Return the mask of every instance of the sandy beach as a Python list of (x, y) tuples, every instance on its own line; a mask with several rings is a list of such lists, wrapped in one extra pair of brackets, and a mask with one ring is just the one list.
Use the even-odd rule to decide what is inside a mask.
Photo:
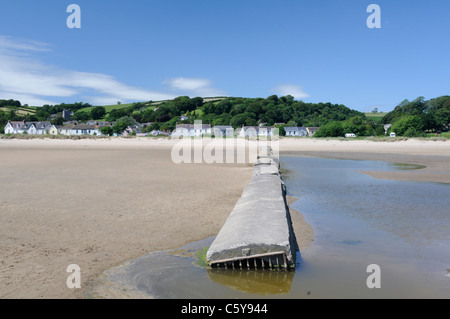
[[(174, 142), (168, 139), (126, 139), (50, 140), (39, 139), (21, 140), (0, 140), (0, 184), (0, 298), (83, 298), (95, 279), (105, 270), (152, 251), (174, 249), (190, 242), (216, 235), (223, 225), (252, 175), (252, 164), (176, 164), (171, 161), (171, 151)], [(450, 141), (427, 141), (411, 140), (395, 142), (385, 142), (296, 139), (280, 140), (280, 156), (312, 156), (336, 158), (386, 161), (422, 165), (426, 167), (418, 171), (382, 172), (363, 172), (374, 177), (400, 180), (429, 181), (450, 183)], [(312, 229), (304, 221), (300, 213), (293, 217), (294, 228), (301, 249), (306, 249), (313, 236)], [(66, 280), (69, 274), (65, 269), (72, 264), (80, 265), (82, 277), (82, 289), (67, 289)]]

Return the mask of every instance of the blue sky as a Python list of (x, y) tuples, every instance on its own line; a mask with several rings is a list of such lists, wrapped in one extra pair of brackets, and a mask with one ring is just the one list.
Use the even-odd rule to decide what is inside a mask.
[[(309, 0), (226, 0), (161, 0), (157, 1), (139, 0), (118, 1), (84, 0), (22, 0), (8, 1), (0, 2), (0, 99), (19, 99), (23, 104), (36, 105), (77, 102), (81, 101), (99, 105), (165, 99), (182, 95), (207, 97), (214, 96), (265, 97), (273, 94), (282, 95), (290, 94), (306, 102), (328, 102), (342, 104), (361, 111), (370, 111), (376, 107), (381, 111), (390, 111), (403, 100), (423, 96), (427, 99), (450, 94), (450, 0), (417, 1)], [(366, 22), (370, 14), (365, 11), (371, 3), (381, 6), (381, 29), (368, 29)], [(81, 6), (81, 29), (69, 29), (65, 22), (70, 15), (66, 10), (71, 3)]]

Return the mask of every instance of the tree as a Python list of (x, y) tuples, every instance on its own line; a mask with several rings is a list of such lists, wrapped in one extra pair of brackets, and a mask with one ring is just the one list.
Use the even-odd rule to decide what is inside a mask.
[(247, 119), (245, 115), (243, 114), (237, 114), (231, 118), (230, 123), (231, 126), (236, 129), (237, 128), (241, 127), (246, 124), (246, 119)]
[(269, 125), (273, 125), (276, 121), (277, 123), (277, 115), (275, 111), (273, 110), (268, 110), (265, 114), (265, 119)]
[(272, 101), (276, 103), (278, 102), (278, 96), (276, 95), (272, 95), (268, 97), (267, 100)]
[(203, 98), (202, 100), (196, 99), (195, 101), (191, 100), (188, 96), (182, 96), (175, 98), (173, 101), (174, 106), (181, 112), (184, 113), (187, 111), (191, 111), (196, 109), (198, 105), (203, 103)]
[(437, 129), (443, 130), (442, 129), (446, 128), (446, 126), (450, 124), (450, 106), (447, 108), (442, 108), (437, 111), (435, 115), (435, 120)]
[(60, 117), (53, 118), (51, 121), (51, 124), (54, 125), (63, 125), (64, 121), (65, 121), (63, 117), (62, 119), (62, 116), (58, 116)]
[(123, 135), (122, 134), (127, 127), (137, 125), (137, 123), (135, 119), (129, 116), (125, 116), (117, 120), (113, 126), (113, 132), (119, 135)]
[(35, 114), (39, 121), (45, 121), (50, 118), (50, 113), (44, 109), (39, 109)]
[(106, 110), (105, 108), (101, 106), (98, 106), (91, 109), (91, 118), (95, 120), (98, 120), (103, 118), (106, 114)]
[(423, 120), (421, 116), (417, 115), (410, 115), (408, 116), (404, 116), (399, 119), (393, 124), (391, 128), (391, 132), (395, 132), (398, 136), (417, 137), (423, 135)]
[(343, 122), (343, 128), (345, 132), (344, 134), (347, 133), (353, 133), (357, 135), (358, 136), (368, 136), (374, 134), (374, 129), (368, 124), (366, 122), (362, 117), (357, 116), (353, 117), (352, 117), (347, 120)]
[(114, 134), (114, 131), (112, 127), (110, 126), (105, 126), (100, 128), (100, 132), (104, 135), (111, 136)]
[(315, 133), (315, 137), (342, 137), (346, 134), (342, 123), (337, 121), (333, 121), (328, 123), (322, 127)]
[(90, 118), (90, 116), (88, 112), (83, 111), (79, 111), (74, 114), (73, 119), (77, 121), (88, 121)]

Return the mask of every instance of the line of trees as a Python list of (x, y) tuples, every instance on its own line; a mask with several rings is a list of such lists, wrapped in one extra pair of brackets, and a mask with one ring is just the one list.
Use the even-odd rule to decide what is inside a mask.
[(0, 99), (0, 107), (10, 106), (15, 107), (20, 107), (22, 106), (20, 101), (11, 99), (9, 100)]
[[(318, 127), (333, 121), (343, 121), (356, 116), (364, 119), (365, 115), (341, 104), (321, 103), (308, 103), (297, 101), (291, 95), (280, 97), (273, 95), (266, 98), (240, 98), (232, 97), (223, 99), (219, 101), (210, 101), (206, 102), (201, 98), (191, 98), (184, 96), (159, 104), (156, 109), (147, 107), (143, 104), (136, 104), (128, 109), (117, 111), (120, 116), (133, 116), (138, 122), (145, 123), (150, 122), (155, 123), (147, 129), (173, 130), (177, 123), (192, 124), (196, 119), (212, 125), (230, 125), (236, 128), (243, 126), (255, 126), (261, 123), (272, 126), (278, 123), (283, 123), (293, 126), (303, 126)], [(179, 115), (185, 115), (188, 119), (182, 121)], [(113, 116), (112, 111), (108, 116)]]
[(352, 133), (358, 136), (381, 136), (385, 134), (384, 126), (360, 116), (356, 116), (348, 119), (344, 121), (334, 121), (330, 122), (323, 126), (316, 132), (315, 137), (342, 137), (348, 133)]
[(419, 97), (413, 101), (405, 100), (396, 107), (393, 111), (386, 114), (381, 121), (386, 124), (392, 124), (390, 130), (400, 136), (413, 137), (425, 136), (425, 132), (433, 132), (446, 131), (449, 129), (450, 119), (450, 96), (442, 96), (428, 100), (423, 97)]

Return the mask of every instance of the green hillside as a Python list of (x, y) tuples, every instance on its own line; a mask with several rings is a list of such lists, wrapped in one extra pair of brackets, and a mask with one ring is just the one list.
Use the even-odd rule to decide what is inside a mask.
[(372, 120), (378, 123), (381, 123), (383, 118), (387, 113), (383, 113), (382, 112), (378, 113), (365, 113), (366, 118), (370, 120)]
[[(107, 105), (101, 107), (104, 107), (107, 113), (111, 112), (112, 110), (123, 109), (127, 108), (133, 105), (135, 103), (131, 103), (127, 104), (123, 104)], [(92, 107), (88, 107), (80, 109), (78, 112), (90, 112), (92, 108), (96, 107), (94, 106), (90, 106)]]

